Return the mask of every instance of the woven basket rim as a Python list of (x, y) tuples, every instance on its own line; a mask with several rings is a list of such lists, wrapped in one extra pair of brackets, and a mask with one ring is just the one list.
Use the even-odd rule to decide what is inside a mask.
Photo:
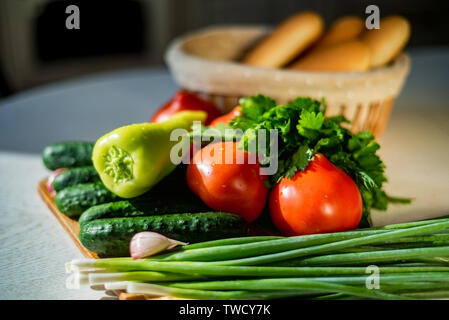
[[(321, 95), (327, 98), (345, 103), (379, 100), (384, 100), (398, 95), (410, 70), (410, 57), (402, 52), (390, 65), (364, 72), (336, 72), (304, 71), (284, 69), (273, 69), (250, 66), (236, 61), (223, 61), (207, 59), (187, 52), (183, 48), (186, 42), (196, 38), (207, 36), (214, 36), (226, 33), (235, 33), (244, 32), (254, 36), (254, 38), (259, 37), (269, 32), (270, 28), (266, 26), (256, 25), (235, 25), (231, 26), (212, 26), (180, 36), (171, 42), (165, 54), (165, 60), (178, 84), (186, 89), (224, 95), (250, 95), (257, 91), (267, 91), (263, 94), (278, 96), (282, 93), (288, 98), (301, 95), (308, 95), (317, 98)], [(282, 86), (289, 87), (290, 91), (284, 90)]]

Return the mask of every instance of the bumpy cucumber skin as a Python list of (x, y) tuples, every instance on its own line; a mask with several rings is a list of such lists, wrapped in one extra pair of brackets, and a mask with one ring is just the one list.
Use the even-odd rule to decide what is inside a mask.
[(139, 198), (138, 200), (120, 201), (102, 204), (87, 209), (81, 216), (79, 220), (79, 224), (82, 225), (90, 221), (100, 219), (126, 217), (149, 216), (154, 215), (173, 214), (189, 212), (190, 213), (206, 212), (211, 210), (207, 206), (203, 204), (201, 200), (194, 195), (178, 197), (177, 196), (175, 201), (167, 195), (155, 195), (155, 196), (144, 198)]
[(122, 257), (129, 256), (129, 244), (133, 235), (139, 232), (146, 231), (153, 231), (164, 235), (170, 238), (185, 242), (192, 243), (225, 238), (245, 236), (248, 231), (248, 225), (243, 219), (236, 215), (222, 212), (204, 212), (191, 214), (187, 213), (141, 217), (115, 218), (93, 220), (82, 225), (79, 235), (80, 242), (88, 249), (97, 253), (103, 257)]
[(82, 214), (86, 209), (99, 204), (120, 200), (120, 198), (111, 192), (100, 182), (93, 183), (81, 184), (65, 188), (58, 193), (55, 198), (55, 204), (59, 211), (70, 217), (76, 217)]
[(51, 170), (55, 170), (61, 168), (69, 168), (81, 166), (92, 165), (92, 160), (91, 160), (94, 144), (90, 142), (78, 141), (72, 141), (66, 142), (56, 143), (45, 147), (42, 153), (42, 159), (44, 164), (47, 168)]
[(67, 187), (91, 182), (99, 182), (100, 178), (98, 174), (93, 166), (85, 166), (79, 167), (71, 168), (57, 175), (54, 180), (52, 185), (54, 190), (58, 192), (62, 190)]
[(145, 216), (144, 212), (136, 208), (131, 202), (125, 200), (121, 201), (106, 203), (102, 204), (91, 207), (82, 213), (78, 221), (81, 226), (91, 221), (98, 219), (107, 218), (130, 217)]

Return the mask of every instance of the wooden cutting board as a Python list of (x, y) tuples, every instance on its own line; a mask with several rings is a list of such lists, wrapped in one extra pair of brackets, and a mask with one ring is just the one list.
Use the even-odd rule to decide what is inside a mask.
[(46, 183), (47, 179), (42, 179), (38, 184), (38, 192), (40, 196), (57, 219), (64, 229), (69, 235), (86, 258), (91, 258), (98, 259), (99, 257), (97, 254), (85, 248), (81, 243), (78, 238), (80, 228), (77, 220), (72, 219), (61, 213), (57, 208), (54, 202), (54, 196), (47, 190)]
[[(65, 230), (69, 235), (85, 257), (90, 258), (98, 259), (99, 257), (96, 253), (89, 250), (84, 247), (78, 239), (78, 235), (80, 228), (77, 220), (72, 219), (61, 213), (57, 208), (54, 202), (54, 197), (48, 190), (46, 186), (47, 179), (42, 179), (38, 184), (37, 189), (39, 194), (42, 199)], [(119, 300), (170, 300), (175, 299), (170, 297), (157, 297), (148, 295), (138, 294), (129, 294), (125, 292), (118, 290), (113, 290), (114, 294), (116, 294)]]

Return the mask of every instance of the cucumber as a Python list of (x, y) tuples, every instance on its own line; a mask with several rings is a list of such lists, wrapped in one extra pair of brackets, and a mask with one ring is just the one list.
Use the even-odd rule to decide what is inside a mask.
[(154, 195), (148, 195), (144, 197), (143, 196), (136, 200), (126, 200), (102, 204), (91, 207), (82, 213), (81, 217), (79, 219), (79, 224), (82, 225), (90, 221), (98, 219), (126, 217), (131, 217), (182, 213), (187, 212), (194, 213), (210, 211), (210, 209), (198, 198), (194, 195), (186, 196), (177, 196), (160, 194)]
[(60, 191), (55, 198), (55, 204), (59, 211), (70, 217), (76, 217), (82, 214), (86, 209), (99, 204), (116, 201), (122, 199), (109, 191), (101, 182), (97, 182), (93, 183), (81, 184), (68, 187)]
[(54, 180), (52, 185), (54, 190), (58, 192), (62, 190), (67, 187), (85, 183), (94, 182), (99, 182), (100, 178), (98, 174), (93, 166), (85, 166), (79, 167), (71, 168), (57, 175)]
[(61, 168), (69, 168), (81, 166), (92, 165), (92, 160), (91, 160), (94, 143), (90, 142), (78, 141), (72, 141), (66, 142), (56, 143), (45, 147), (42, 153), (42, 159), (44, 164), (47, 168), (51, 170), (55, 170)]
[(170, 238), (185, 242), (192, 243), (225, 238), (246, 236), (248, 232), (248, 224), (240, 217), (234, 214), (219, 212), (205, 212), (203, 213), (188, 213), (140, 217), (132, 217), (101, 219), (90, 221), (82, 225), (80, 230), (79, 237), (82, 244), (88, 249), (97, 253), (103, 257), (112, 257), (129, 256), (129, 243), (134, 234), (144, 231), (153, 231), (164, 235)]

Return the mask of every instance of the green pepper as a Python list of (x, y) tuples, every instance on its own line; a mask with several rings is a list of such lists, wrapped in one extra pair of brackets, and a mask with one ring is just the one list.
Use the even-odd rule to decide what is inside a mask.
[(176, 164), (171, 161), (170, 156), (171, 148), (179, 142), (170, 140), (171, 132), (176, 129), (190, 130), (194, 121), (204, 121), (207, 115), (204, 111), (184, 111), (174, 115), (165, 122), (134, 124), (118, 128), (100, 138), (95, 144), (92, 157), (93, 163), (104, 185), (113, 193), (123, 198), (133, 198), (146, 192), (176, 168)]

